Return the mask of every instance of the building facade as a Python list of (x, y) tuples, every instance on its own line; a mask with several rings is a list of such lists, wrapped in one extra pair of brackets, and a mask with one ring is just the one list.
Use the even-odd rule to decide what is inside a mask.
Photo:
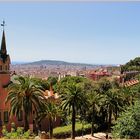
[(10, 57), (7, 53), (6, 44), (5, 35), (5, 31), (3, 30), (1, 45), (0, 54), (0, 126), (1, 126), (9, 121), (8, 113), (9, 109), (9, 104), (5, 104), (5, 100), (7, 96), (7, 92), (5, 88), (10, 82)]

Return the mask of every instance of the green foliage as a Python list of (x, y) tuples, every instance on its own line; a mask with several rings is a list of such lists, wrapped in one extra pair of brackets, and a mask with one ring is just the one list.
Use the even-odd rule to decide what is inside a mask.
[(25, 132), (23, 131), (23, 127), (17, 127), (17, 129), (15, 128), (13, 128), (13, 124), (15, 123), (11, 123), (11, 132), (8, 132), (5, 125), (4, 127), (3, 125), (2, 132), (3, 138), (8, 139), (30, 139), (31, 138), (30, 134), (31, 136), (30, 130), (29, 130)]
[(25, 113), (25, 130), (26, 132), (29, 128), (29, 124), (28, 121), (31, 111), (32, 113), (33, 107), (36, 112), (41, 109), (42, 106), (44, 106), (46, 99), (43, 94), (43, 92), (37, 84), (36, 86), (30, 77), (24, 77), (20, 76), (16, 78), (14, 83), (11, 83), (8, 87), (8, 95), (6, 99), (6, 103), (9, 102), (10, 102), (10, 106), (11, 106), (10, 110), (10, 114), (12, 115), (16, 115), (18, 117), (21, 111), (24, 111)]
[(16, 131), (19, 136), (22, 135), (23, 135), (23, 127), (17, 127), (17, 130)]
[(84, 84), (84, 80), (86, 79), (79, 77), (67, 77), (63, 79), (60, 82), (60, 86), (59, 90), (61, 103), (62, 110), (66, 110), (68, 114), (71, 114), (72, 128), (72, 139), (76, 138), (75, 137), (75, 127), (76, 115), (80, 112), (86, 107), (88, 106), (87, 94), (86, 96), (84, 88), (85, 87)]
[(45, 105), (43, 110), (40, 111), (36, 119), (37, 119), (38, 123), (39, 122), (44, 118), (46, 118), (44, 117), (48, 118), (49, 124), (48, 123), (49, 127), (49, 135), (51, 139), (53, 136), (53, 124), (57, 118), (59, 115), (60, 117), (60, 114), (61, 112), (57, 102), (55, 101), (49, 100), (49, 98)]
[[(54, 129), (54, 137), (61, 138), (58, 136), (65, 135), (70, 136), (71, 132), (76, 131), (76, 135), (81, 133), (83, 127), (83, 132), (88, 132), (91, 127), (94, 133), (96, 130), (94, 127), (95, 125), (99, 127), (103, 130), (102, 128), (109, 128), (114, 122), (118, 117), (120, 113), (126, 109), (126, 106), (132, 105), (136, 99), (140, 98), (140, 84), (130, 87), (119, 87), (118, 83), (108, 78), (103, 78), (98, 81), (94, 82), (82, 77), (68, 77), (62, 78), (58, 83), (56, 79), (51, 77), (47, 80), (43, 81), (43, 82), (38, 79), (28, 79), (20, 77), (16, 82), (9, 85), (9, 93), (7, 100), (11, 101), (11, 112), (18, 114), (21, 108), (30, 112), (32, 108), (31, 104), (35, 107), (37, 116), (40, 120), (45, 117), (48, 117), (50, 124), (48, 124), (50, 129), (53, 135), (53, 127), (52, 123), (57, 118), (55, 117), (60, 116), (58, 111), (57, 104), (53, 104), (56, 102), (49, 102), (49, 99), (44, 104), (43, 100), (37, 100), (42, 98), (42, 92), (39, 93), (40, 89), (40, 86), (49, 88), (51, 83), (54, 89), (59, 93), (59, 102), (60, 106), (63, 110), (63, 114), (61, 116), (63, 121), (63, 125), (66, 124), (72, 124), (61, 128)], [(23, 130), (19, 128), (15, 129), (14, 123), (10, 133), (8, 133), (6, 129), (3, 129), (3, 135), (9, 138), (15, 138), (22, 135), (25, 139), (29, 137), (29, 131), (23, 134)], [(90, 127), (86, 127), (86, 125), (82, 126), (83, 125), (76, 124), (76, 129), (72, 131), (71, 126), (75, 126), (75, 122), (79, 121), (83, 123), (86, 122), (90, 123)], [(26, 97), (31, 97), (27, 99), (32, 99), (34, 100), (33, 105), (30, 101), (25, 107), (27, 108), (24, 109), (25, 101)], [(119, 124), (120, 125), (115, 125), (113, 133), (118, 129), (122, 132), (123, 127)], [(135, 123), (134, 118), (133, 121), (129, 128), (131, 129)], [(127, 116), (125, 120), (128, 120)], [(115, 133), (114, 136), (118, 136)], [(80, 126), (78, 130), (78, 125)], [(128, 135), (124, 137), (129, 137)], [(34, 87), (33, 89), (30, 87)], [(37, 92), (36, 90), (37, 87)], [(46, 88), (41, 88), (44, 89)]]
[(72, 105), (74, 105), (76, 110), (80, 110), (83, 109), (84, 105), (87, 106), (87, 98), (84, 88), (85, 87), (84, 82), (85, 78), (79, 77), (67, 77), (63, 78), (60, 82), (59, 92), (60, 94), (60, 99), (62, 102), (61, 106), (62, 106), (63, 109), (68, 111), (68, 113), (71, 113)]
[(135, 59), (131, 60), (127, 63), (125, 65), (121, 66), (121, 70), (122, 72), (127, 71), (140, 71), (140, 57), (136, 57)]
[[(70, 123), (70, 125), (58, 127), (54, 129), (54, 137), (57, 138), (63, 138), (70, 137), (72, 129), (71, 131), (71, 129), (72, 125)], [(76, 135), (81, 135), (83, 132), (84, 134), (90, 132), (91, 126), (90, 124), (85, 124), (83, 127), (81, 123), (76, 123)]]
[[(70, 125), (59, 127), (54, 128), (54, 134), (62, 133), (67, 132), (71, 132), (71, 128), (72, 126), (70, 123)], [(76, 123), (76, 131), (81, 129), (82, 128), (82, 124), (80, 123)], [(90, 128), (92, 126), (89, 124), (85, 124), (84, 126), (85, 130), (86, 128)]]
[(48, 77), (47, 81), (49, 84), (50, 85), (55, 85), (57, 83), (58, 79), (57, 77), (50, 77), (52, 76)]
[(3, 136), (5, 136), (9, 133), (8, 132), (5, 125), (3, 125), (2, 128), (2, 132)]
[(140, 138), (140, 102), (138, 101), (136, 101), (134, 105), (132, 105), (129, 107), (128, 108), (125, 112), (123, 112), (117, 120), (112, 132), (114, 138), (127, 138), (136, 139)]
[(30, 130), (29, 130), (25, 132), (24, 133), (22, 137), (26, 139), (29, 139), (30, 134)]
[[(120, 88), (114, 79), (110, 79), (105, 77), (103, 78), (102, 78), (98, 81), (96, 81), (93, 88), (92, 89), (90, 94), (88, 94), (89, 100), (88, 118), (88, 122), (91, 122), (93, 128), (93, 125), (96, 124), (102, 128), (100, 129), (104, 128), (109, 130), (111, 125), (112, 125), (112, 118), (113, 120), (117, 118), (120, 111), (122, 111), (123, 103), (123, 98), (121, 94), (120, 93)], [(92, 130), (92, 135), (93, 133), (93, 129)]]
[(49, 90), (50, 85), (49, 84), (47, 80), (44, 80), (40, 78), (32, 78), (32, 80), (36, 86), (37, 85), (39, 86), (43, 89), (42, 90), (46, 91), (44, 90)]
[(112, 83), (109, 79), (105, 78), (101, 78), (98, 82), (98, 92), (103, 94), (104, 93), (108, 91), (108, 90), (112, 88)]

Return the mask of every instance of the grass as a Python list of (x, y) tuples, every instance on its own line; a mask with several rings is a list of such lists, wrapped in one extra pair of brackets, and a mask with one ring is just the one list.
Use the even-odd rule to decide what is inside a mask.
[[(70, 125), (58, 127), (56, 128), (54, 128), (53, 133), (56, 134), (62, 133), (71, 132), (72, 125), (70, 123)], [(82, 124), (80, 123), (76, 123), (76, 131), (83, 129), (82, 128)], [(84, 124), (84, 129), (89, 128), (91, 128), (91, 125), (89, 124)]]

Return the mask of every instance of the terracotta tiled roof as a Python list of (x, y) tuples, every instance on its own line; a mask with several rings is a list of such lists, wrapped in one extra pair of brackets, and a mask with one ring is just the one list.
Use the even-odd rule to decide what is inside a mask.
[(128, 80), (130, 81), (126, 81), (123, 85), (126, 87), (128, 87), (139, 83), (139, 80)]

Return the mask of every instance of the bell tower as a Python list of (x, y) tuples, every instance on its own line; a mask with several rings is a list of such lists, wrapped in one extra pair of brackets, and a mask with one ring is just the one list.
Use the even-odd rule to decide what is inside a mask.
[(1, 42), (0, 57), (0, 84), (3, 86), (7, 86), (5, 85), (9, 84), (10, 80), (10, 57), (7, 53), (6, 45), (5, 30), (4, 31), (5, 22), (3, 21), (4, 22), (0, 25), (3, 26), (2, 40)]
[(6, 105), (5, 103), (5, 99), (6, 99), (8, 93), (5, 87), (7, 87), (10, 82), (10, 57), (7, 53), (6, 45), (5, 30), (4, 31), (5, 22), (3, 21), (4, 22), (0, 25), (3, 26), (2, 38), (1, 42), (0, 55), (0, 128), (3, 124), (8, 123), (9, 119), (8, 114), (9, 108), (9, 104)]

